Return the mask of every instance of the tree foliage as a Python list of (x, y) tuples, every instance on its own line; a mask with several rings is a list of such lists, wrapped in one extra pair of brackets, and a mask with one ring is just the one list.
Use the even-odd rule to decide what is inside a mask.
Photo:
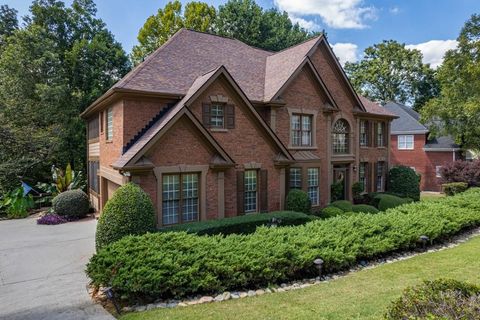
[[(30, 16), (24, 18), (24, 27), (15, 29), (5, 38), (5, 43), (0, 53), (0, 134), (9, 136), (12, 140), (1, 144), (14, 144), (16, 148), (0, 148), (0, 177), (8, 176), (11, 184), (19, 178), (34, 180), (41, 177), (47, 177), (52, 164), (63, 166), (70, 162), (78, 171), (84, 169), (85, 157), (85, 126), (79, 115), (85, 108), (129, 70), (130, 66), (128, 59), (121, 46), (106, 28), (104, 23), (96, 17), (96, 7), (92, 0), (74, 0), (71, 7), (66, 7), (63, 2), (54, 0), (34, 0), (30, 8)], [(0, 179), (0, 189), (10, 189), (11, 185)]]
[(428, 102), (422, 112), (422, 120), (432, 122), (432, 134), (437, 135), (450, 134), (455, 138), (456, 142), (467, 148), (480, 150), (480, 31), (480, 14), (474, 14), (464, 25), (457, 40), (458, 47), (445, 53), (443, 64), (438, 69), (438, 78), (441, 88), (440, 96)]
[(198, 31), (212, 33), (237, 39), (251, 45), (268, 50), (277, 51), (289, 47), (305, 40), (314, 35), (303, 29), (297, 24), (293, 24), (286, 12), (280, 12), (277, 8), (264, 10), (253, 0), (230, 0), (216, 10), (214, 7), (202, 2), (191, 2), (187, 3), (183, 12), (181, 2), (176, 0), (166, 4), (164, 8), (160, 8), (156, 14), (149, 17), (139, 32), (138, 37), (139, 44), (133, 48), (132, 59), (135, 64), (140, 63), (148, 55), (164, 43), (180, 29), (184, 27)]
[(1, 5), (0, 8), (0, 52), (5, 42), (7, 37), (11, 36), (18, 27), (17, 10), (13, 9), (6, 5)]
[(422, 55), (419, 50), (406, 48), (405, 45), (393, 40), (389, 40), (366, 48), (364, 52), (364, 57), (361, 61), (353, 63), (346, 62), (345, 69), (353, 84), (357, 91), (368, 98), (384, 104), (390, 101), (394, 101), (411, 105), (418, 111), (431, 98), (438, 94), (438, 84), (435, 78), (435, 72), (429, 65), (422, 62)]

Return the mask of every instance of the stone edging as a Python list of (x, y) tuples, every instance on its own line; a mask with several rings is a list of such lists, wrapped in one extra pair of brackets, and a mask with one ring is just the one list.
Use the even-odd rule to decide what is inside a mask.
[[(121, 312), (137, 312), (159, 308), (164, 308), (185, 307), (198, 304), (217, 302), (256, 296), (278, 292), (282, 292), (300, 289), (323, 283), (343, 277), (357, 271), (367, 269), (371, 269), (381, 265), (409, 259), (422, 254), (436, 252), (455, 247), (480, 234), (480, 227), (463, 232), (453, 237), (448, 242), (430, 246), (426, 251), (408, 251), (400, 253), (394, 253), (385, 258), (381, 258), (368, 261), (361, 261), (355, 266), (347, 270), (325, 275), (325, 276), (282, 283), (279, 285), (261, 289), (242, 291), (228, 291), (209, 296), (198, 296), (190, 297), (180, 300), (171, 299), (169, 300), (157, 300), (156, 302), (145, 305), (139, 305), (123, 307)], [(105, 306), (109, 304), (101, 288), (97, 292), (88, 286), (88, 291), (92, 298)], [(111, 309), (110, 305), (107, 309)]]

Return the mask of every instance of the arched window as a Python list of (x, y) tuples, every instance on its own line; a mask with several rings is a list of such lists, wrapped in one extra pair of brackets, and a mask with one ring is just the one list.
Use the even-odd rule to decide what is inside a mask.
[(349, 139), (350, 129), (347, 121), (343, 119), (340, 119), (335, 122), (332, 132), (333, 138), (333, 154), (344, 154), (349, 153)]

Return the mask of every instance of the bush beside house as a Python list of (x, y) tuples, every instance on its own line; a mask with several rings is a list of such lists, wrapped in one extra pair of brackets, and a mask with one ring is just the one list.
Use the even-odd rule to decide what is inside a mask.
[(420, 179), (416, 172), (412, 169), (408, 167), (404, 166), (396, 166), (389, 170), (387, 187), (389, 192), (404, 197), (410, 198), (416, 201), (420, 200)]
[(394, 251), (416, 247), (420, 235), (427, 235), (433, 242), (453, 235), (465, 228), (480, 225), (480, 189), (473, 189), (455, 196), (432, 201), (411, 203), (388, 211), (382, 214), (357, 214), (310, 222), (302, 226), (273, 228), (259, 227), (255, 233), (248, 235), (212, 236), (199, 236), (182, 232), (150, 233), (140, 236), (128, 236), (108, 246), (92, 257), (87, 267), (87, 273), (95, 286), (111, 286), (119, 295), (129, 299), (139, 298), (154, 299), (171, 296), (179, 297), (188, 295), (215, 292), (232, 289), (258, 287), (294, 279), (314, 276), (317, 271), (312, 261), (321, 257), (324, 261), (324, 270), (330, 272), (350, 267), (360, 259), (368, 259)]
[(52, 208), (54, 212), (60, 216), (68, 218), (82, 218), (86, 216), (89, 211), (90, 204), (88, 196), (86, 193), (79, 189), (69, 190), (58, 194), (52, 201)]
[(447, 183), (461, 182), (465, 183), (470, 187), (475, 187), (480, 186), (480, 160), (468, 161), (457, 160), (453, 162), (446, 164), (440, 169), (440, 173), (442, 178), (442, 183), (446, 184)]
[(311, 202), (306, 192), (296, 189), (294, 189), (290, 191), (289, 192), (286, 199), (286, 210), (290, 211), (301, 212), (307, 214), (311, 213)]
[(97, 225), (96, 236), (96, 247), (97, 251), (106, 246), (128, 235), (139, 235), (155, 230), (156, 226), (155, 213), (154, 207), (150, 198), (139, 186), (133, 183), (127, 183), (116, 190), (112, 197), (107, 203), (104, 208)]
[(444, 192), (447, 196), (451, 196), (465, 191), (468, 189), (468, 184), (464, 182), (454, 182), (450, 183), (442, 184), (442, 187)]

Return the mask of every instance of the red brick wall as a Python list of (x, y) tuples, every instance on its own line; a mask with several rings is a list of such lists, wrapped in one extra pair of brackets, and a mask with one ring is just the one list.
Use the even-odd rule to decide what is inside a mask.
[(124, 126), (123, 128), (124, 109), (124, 105), (122, 100), (120, 100), (111, 105), (113, 109), (113, 136), (111, 141), (106, 141), (106, 113), (108, 108), (105, 108), (103, 114), (103, 132), (101, 132), (99, 137), (100, 147), (100, 165), (103, 166), (108, 167), (115, 162), (122, 153), (122, 148), (124, 144), (123, 134)]
[(198, 119), (202, 120), (202, 103), (210, 103), (210, 96), (215, 95), (221, 95), (229, 98), (229, 103), (235, 105), (235, 128), (223, 132), (219, 132), (211, 129), (210, 131), (213, 136), (227, 153), (232, 157), (237, 166), (235, 169), (228, 170), (225, 174), (225, 216), (237, 216), (236, 177), (235, 170), (243, 170), (245, 164), (252, 162), (261, 163), (262, 169), (268, 170), (268, 177), (269, 191), (268, 193), (269, 211), (279, 210), (280, 198), (280, 170), (274, 167), (274, 159), (278, 152), (272, 145), (266, 132), (256, 124), (252, 114), (247, 110), (247, 106), (228, 84), (225, 79), (219, 78), (203, 93), (199, 97), (190, 107), (192, 111)]
[(440, 179), (436, 177), (436, 166), (441, 166), (453, 161), (453, 151), (443, 152), (425, 152), (423, 148), (425, 144), (426, 138), (425, 134), (414, 135), (414, 150), (398, 150), (398, 135), (391, 135), (391, 166), (402, 165), (410, 167), (414, 167), (417, 173), (421, 174), (421, 182), (420, 187), (422, 191), (441, 191), (441, 184)]

